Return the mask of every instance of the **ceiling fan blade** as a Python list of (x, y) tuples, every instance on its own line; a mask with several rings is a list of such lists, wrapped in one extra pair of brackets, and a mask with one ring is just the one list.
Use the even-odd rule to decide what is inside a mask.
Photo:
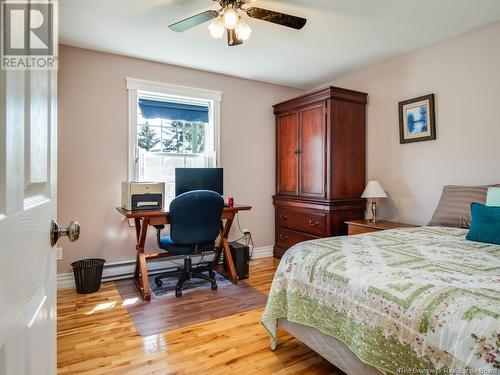
[(239, 39), (238, 38), (234, 29), (227, 29), (227, 33), (228, 45), (230, 46), (234, 46), (243, 44), (243, 41)]
[(177, 22), (168, 26), (170, 29), (176, 32), (182, 32), (186, 30), (206, 22), (218, 17), (219, 12), (213, 10), (210, 10), (194, 15), (183, 20)]
[(302, 29), (305, 25), (307, 21), (305, 18), (290, 15), (261, 8), (251, 7), (246, 10), (246, 12), (250, 17), (263, 20), (269, 22), (296, 29)]

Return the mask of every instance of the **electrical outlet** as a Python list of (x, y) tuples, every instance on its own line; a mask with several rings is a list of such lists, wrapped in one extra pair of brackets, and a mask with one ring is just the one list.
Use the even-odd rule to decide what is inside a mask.
[(246, 235), (250, 234), (250, 230), (248, 229), (244, 229), (242, 230), (244, 235)]
[(56, 247), (57, 255), (57, 259), (58, 261), (63, 259), (63, 249), (59, 247), (57, 249)]

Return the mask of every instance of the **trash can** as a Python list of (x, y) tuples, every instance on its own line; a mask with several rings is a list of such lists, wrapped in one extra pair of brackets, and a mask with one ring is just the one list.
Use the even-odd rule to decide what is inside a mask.
[(102, 259), (92, 258), (94, 259), (85, 259), (81, 260), (71, 263), (73, 270), (75, 282), (77, 293), (84, 294), (93, 293), (99, 290), (102, 276), (103, 266), (106, 260)]

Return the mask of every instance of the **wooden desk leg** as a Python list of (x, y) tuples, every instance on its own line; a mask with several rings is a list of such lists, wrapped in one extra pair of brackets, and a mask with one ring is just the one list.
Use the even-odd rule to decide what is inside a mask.
[[(135, 228), (138, 235), (138, 242), (136, 247), (137, 251), (136, 265), (135, 272), (135, 281), (138, 288), (142, 296), (145, 301), (150, 301), (151, 297), (149, 285), (147, 268), (146, 257), (144, 250), (146, 239), (147, 231), (149, 224), (149, 218), (144, 218), (142, 222), (142, 227), (139, 222), (139, 229)], [(137, 220), (136, 225), (137, 227)]]
[(226, 222), (221, 231), (219, 245), (215, 253), (213, 264), (213, 268), (217, 269), (219, 265), (220, 258), (222, 251), (224, 251), (224, 255), (227, 265), (229, 269), (229, 275), (231, 280), (235, 285), (238, 281), (238, 278), (235, 267), (230, 250), (228, 240), (228, 236), (234, 219), (235, 213), (231, 217), (226, 220)]
[(141, 226), (141, 222), (140, 218), (134, 218), (135, 227), (136, 233), (136, 238), (137, 244), (138, 244), (140, 240)]
[(218, 266), (220, 261), (220, 257), (222, 253), (223, 249), (223, 241), (224, 235), (223, 237), (224, 231), (224, 225), (221, 219), (220, 226), (220, 240), (218, 245), (216, 249), (215, 248), (215, 253), (213, 263), (213, 267), (214, 269)]
[(222, 234), (219, 243), (220, 244), (216, 247), (214, 257), (212, 264), (213, 268), (215, 269), (219, 264), (221, 255), (224, 248), (223, 245), (223, 239)]
[(235, 284), (238, 282), (238, 278), (235, 267), (232, 257), (227, 238), (223, 240), (224, 254), (224, 255), (229, 271), (231, 277), (231, 281)]
[(134, 280), (136, 281), (136, 285), (139, 285), (138, 281), (140, 277), (140, 270), (139, 251), (138, 252), (137, 248), (139, 245), (140, 239), (141, 225), (141, 221), (138, 217), (134, 219), (135, 224), (136, 236), (136, 243), (137, 241), (136, 248), (137, 252), (136, 257), (136, 261), (134, 275)]

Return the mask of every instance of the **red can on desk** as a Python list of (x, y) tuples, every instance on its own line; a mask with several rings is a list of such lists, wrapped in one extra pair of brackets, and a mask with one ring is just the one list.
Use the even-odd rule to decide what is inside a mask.
[(227, 196), (227, 204), (228, 206), (232, 206), (234, 205), (234, 201), (233, 197), (229, 196), (228, 198)]

